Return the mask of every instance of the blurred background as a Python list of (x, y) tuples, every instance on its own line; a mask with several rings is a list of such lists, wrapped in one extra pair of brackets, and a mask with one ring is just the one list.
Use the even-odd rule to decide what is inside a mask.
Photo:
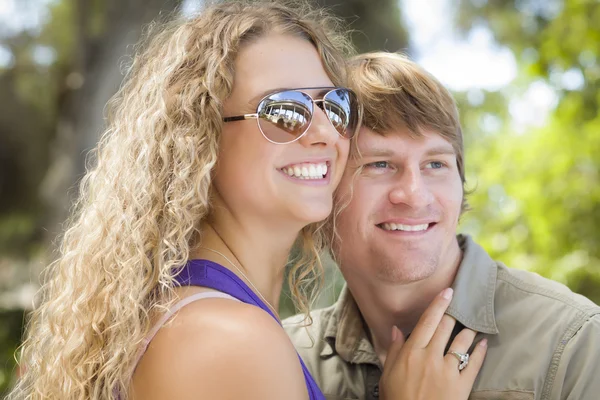
[[(469, 233), (495, 257), (512, 267), (531, 270), (563, 283), (600, 304), (600, 116), (600, 0), (321, 0), (317, 1), (345, 19), (354, 32), (352, 38), (360, 51), (383, 49), (406, 52), (450, 88), (459, 102), (466, 141), (466, 159), (472, 211), (464, 216), (459, 230)], [(13, 354), (18, 345), (27, 311), (31, 309), (43, 267), (55, 256), (55, 238), (59, 234), (84, 168), (85, 155), (95, 144), (103, 127), (103, 107), (122, 81), (124, 67), (143, 26), (161, 14), (177, 11), (191, 15), (202, 6), (199, 0), (0, 0), (0, 398), (13, 378), (15, 366)], [(343, 282), (335, 267), (328, 267), (328, 285), (317, 305), (331, 304)], [(282, 316), (294, 313), (289, 300), (284, 293)]]

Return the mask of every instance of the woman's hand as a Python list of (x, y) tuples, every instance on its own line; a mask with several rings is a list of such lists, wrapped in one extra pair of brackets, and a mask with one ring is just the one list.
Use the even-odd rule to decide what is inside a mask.
[(480, 341), (475, 347), (465, 368), (459, 372), (460, 361), (457, 356), (451, 354), (452, 351), (465, 354), (472, 345), (476, 333), (469, 329), (464, 329), (456, 336), (449, 349), (448, 354), (443, 354), (457, 320), (444, 314), (452, 298), (452, 289), (446, 289), (435, 298), (420, 319), (409, 339), (405, 341), (402, 332), (394, 325), (392, 333), (392, 345), (389, 349), (380, 383), (381, 398), (385, 400), (464, 400), (468, 399), (472, 386), (481, 367), (487, 350), (487, 339)]

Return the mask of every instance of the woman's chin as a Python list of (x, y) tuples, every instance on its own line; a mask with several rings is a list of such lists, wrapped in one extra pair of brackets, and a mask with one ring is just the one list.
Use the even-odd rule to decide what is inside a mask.
[(309, 207), (304, 206), (302, 209), (297, 209), (297, 208), (293, 210), (295, 217), (305, 225), (310, 225), (308, 224), (324, 221), (330, 214), (332, 210), (332, 205), (330, 201), (329, 204), (314, 204)]

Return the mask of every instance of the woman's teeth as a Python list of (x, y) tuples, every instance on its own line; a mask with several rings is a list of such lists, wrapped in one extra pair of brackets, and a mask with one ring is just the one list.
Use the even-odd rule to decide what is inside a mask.
[(287, 166), (281, 169), (285, 173), (289, 176), (300, 179), (323, 179), (326, 174), (327, 174), (328, 168), (326, 163), (301, 163), (303, 164), (298, 164)]

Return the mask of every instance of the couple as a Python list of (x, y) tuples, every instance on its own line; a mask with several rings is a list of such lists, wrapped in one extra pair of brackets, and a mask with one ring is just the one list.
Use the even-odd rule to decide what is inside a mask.
[[(470, 238), (456, 235), (456, 227), (465, 203), (461, 129), (453, 99), (435, 79), (401, 56), (379, 53), (346, 59), (347, 41), (323, 12), (278, 3), (233, 1), (207, 7), (199, 16), (167, 25), (136, 56), (127, 80), (111, 104), (109, 126), (98, 147), (94, 166), (83, 179), (78, 207), (63, 238), (60, 258), (49, 267), (40, 307), (32, 315), (22, 353), (23, 375), (8, 399), (26, 398), (95, 399), (364, 399), (591, 399), (599, 391), (597, 375), (600, 323), (598, 307), (561, 286), (492, 261)], [(321, 255), (330, 248), (348, 283), (335, 306), (312, 313), (312, 324), (305, 326), (300, 316), (284, 323), (294, 345), (282, 328), (276, 310), (284, 279), (288, 278), (295, 302), (306, 313), (314, 294), (311, 288), (322, 279)], [(290, 271), (284, 268), (295, 245)]]

